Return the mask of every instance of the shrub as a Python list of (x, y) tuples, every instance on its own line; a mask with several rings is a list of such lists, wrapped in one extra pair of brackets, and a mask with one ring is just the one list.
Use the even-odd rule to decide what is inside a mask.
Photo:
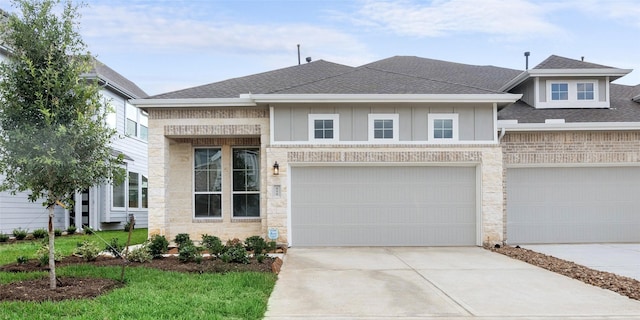
[(12, 233), (17, 240), (22, 240), (27, 237), (28, 231), (29, 230), (20, 229), (22, 228), (16, 228), (18, 229), (14, 229)]
[(22, 256), (22, 255), (16, 258), (17, 263), (20, 264), (24, 264), (28, 262), (28, 258), (26, 256)]
[(66, 230), (68, 235), (72, 235), (76, 233), (77, 229), (75, 225), (70, 225)]
[(59, 237), (57, 236), (61, 236), (63, 231), (60, 229), (55, 229), (54, 232), (54, 236)]
[(131, 230), (134, 230), (135, 228), (135, 222), (134, 222), (129, 221), (125, 223), (123, 230), (124, 232), (128, 232), (131, 227)]
[(168, 250), (168, 241), (165, 236), (154, 234), (149, 241), (148, 248), (152, 256), (155, 258), (161, 257), (164, 252), (165, 254)]
[(89, 225), (83, 227), (83, 231), (86, 235), (90, 235), (94, 234), (94, 231), (92, 227), (88, 226)]
[(106, 246), (104, 250), (111, 253), (112, 254), (116, 257), (121, 256), (121, 254), (123, 250), (125, 245), (124, 244), (120, 244), (118, 238), (112, 238), (111, 240)]
[(224, 246), (219, 238), (215, 236), (211, 236), (203, 233), (202, 238), (202, 244), (205, 249), (210, 253), (212, 257), (217, 257), (223, 252), (224, 248)]
[(245, 240), (245, 246), (248, 251), (253, 251), (255, 255), (261, 254), (267, 251), (268, 247), (267, 243), (262, 237), (258, 236), (251, 236)]
[(0, 233), (0, 242), (7, 242), (9, 240), (9, 236), (5, 234)]
[(37, 229), (32, 232), (33, 237), (36, 239), (41, 239), (45, 238), (48, 234), (48, 231), (44, 229), (40, 228), (42, 229)]
[(177, 234), (174, 240), (174, 241), (179, 248), (185, 244), (193, 244), (193, 243), (190, 238), (189, 234), (185, 233), (179, 233), (181, 234)]
[(143, 244), (143, 245), (133, 249), (127, 254), (127, 259), (131, 261), (143, 263), (151, 261), (153, 257), (147, 245), (147, 243)]
[[(47, 266), (49, 262), (49, 248), (47, 244), (43, 244), (37, 251), (36, 254), (36, 258), (41, 266)], [(61, 261), (62, 257), (63, 257), (61, 252), (55, 249), (54, 254), (54, 260), (57, 262)]]
[(178, 255), (178, 259), (182, 262), (195, 262), (200, 263), (202, 260), (201, 248), (196, 247), (193, 243), (183, 243), (179, 248)]
[(245, 248), (245, 247), (239, 239), (232, 239), (234, 240), (229, 240), (225, 246), (224, 251), (220, 256), (223, 261), (227, 263), (238, 263), (249, 264), (249, 258), (248, 253)]
[(80, 256), (86, 261), (92, 261), (96, 259), (101, 251), (97, 244), (93, 242), (89, 241), (85, 241), (77, 247), (74, 251), (74, 254)]

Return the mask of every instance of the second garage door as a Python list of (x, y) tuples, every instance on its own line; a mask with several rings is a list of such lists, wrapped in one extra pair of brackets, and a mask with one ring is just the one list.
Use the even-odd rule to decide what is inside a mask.
[(388, 166), (366, 167), (329, 167), (291, 167), (291, 245), (296, 246), (451, 246), (476, 244), (476, 167), (394, 167)]
[(640, 242), (640, 167), (581, 167), (579, 168), (508, 168), (507, 173), (507, 241), (512, 244), (525, 243), (579, 243), (612, 242)]

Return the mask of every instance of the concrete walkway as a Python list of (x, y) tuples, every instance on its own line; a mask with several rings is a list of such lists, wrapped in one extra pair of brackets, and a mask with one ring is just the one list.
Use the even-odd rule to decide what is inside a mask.
[(640, 244), (635, 243), (631, 244), (615, 244), (563, 244), (541, 245), (524, 245), (521, 247), (576, 263), (596, 270), (605, 271), (624, 276), (640, 280)]
[(640, 319), (640, 301), (632, 300), (612, 292), (584, 284), (580, 282), (477, 247), (451, 248), (428, 247), (424, 248), (293, 248), (287, 253), (281, 273), (269, 301), (266, 319), (498, 319)]

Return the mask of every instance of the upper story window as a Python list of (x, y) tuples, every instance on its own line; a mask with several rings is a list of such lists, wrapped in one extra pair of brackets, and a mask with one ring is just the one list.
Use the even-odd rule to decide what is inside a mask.
[(568, 87), (569, 87), (568, 83), (552, 83), (551, 86), (551, 100), (568, 100), (569, 94), (569, 92)]
[(137, 108), (130, 104), (126, 103), (126, 135), (129, 136), (138, 138), (146, 141), (148, 138), (148, 116), (146, 112)]
[(577, 99), (580, 100), (594, 100), (594, 83), (579, 83), (581, 82), (577, 83)]
[(399, 141), (398, 133), (399, 119), (399, 114), (369, 114), (369, 141)]
[(322, 142), (335, 142), (339, 141), (339, 114), (309, 114), (309, 141)]
[(429, 128), (428, 139), (435, 142), (438, 141), (458, 141), (458, 114), (429, 114), (428, 117)]

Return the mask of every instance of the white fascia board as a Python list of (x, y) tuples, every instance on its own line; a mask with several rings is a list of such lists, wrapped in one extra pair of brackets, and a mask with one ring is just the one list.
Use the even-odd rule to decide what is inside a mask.
[(132, 104), (143, 109), (148, 108), (157, 108), (196, 107), (253, 107), (257, 105), (253, 99), (247, 98), (200, 98), (196, 99), (134, 99), (129, 102)]
[(527, 70), (530, 76), (577, 76), (583, 77), (584, 76), (610, 76), (614, 77), (616, 76), (621, 77), (630, 73), (632, 69), (603, 68), (602, 68), (587, 68), (583, 69), (535, 69)]
[(518, 123), (511, 120), (498, 120), (498, 130), (503, 129), (510, 131), (595, 131), (618, 130), (640, 130), (640, 122), (588, 122), (556, 123)]
[(523, 72), (511, 80), (501, 87), (498, 91), (505, 91), (505, 92), (515, 87), (530, 77), (528, 70)]
[(251, 98), (257, 103), (299, 103), (330, 102), (334, 103), (347, 102), (361, 102), (365, 103), (386, 102), (432, 102), (477, 103), (513, 103), (521, 98), (522, 94), (507, 94), (498, 93), (494, 94), (261, 94), (251, 95)]

